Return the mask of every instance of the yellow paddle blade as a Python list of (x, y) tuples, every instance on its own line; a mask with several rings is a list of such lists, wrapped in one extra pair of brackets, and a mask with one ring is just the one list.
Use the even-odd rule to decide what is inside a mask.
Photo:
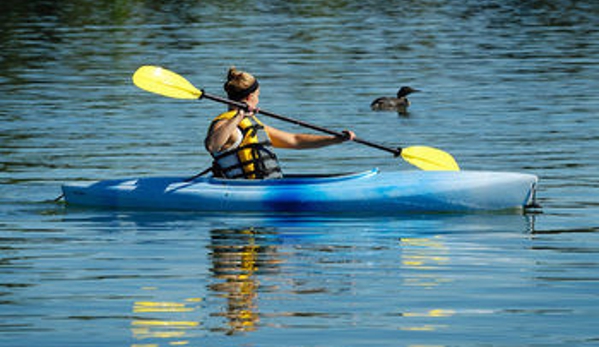
[(197, 99), (202, 96), (202, 92), (196, 88), (188, 81), (183, 77), (173, 72), (161, 67), (155, 66), (142, 66), (133, 74), (133, 81), (136, 86), (147, 91), (168, 97), (180, 99)]
[(411, 146), (413, 147), (404, 148), (401, 153), (402, 158), (411, 164), (423, 170), (432, 171), (459, 171), (460, 169), (454, 158), (448, 153), (436, 148), (424, 146)]

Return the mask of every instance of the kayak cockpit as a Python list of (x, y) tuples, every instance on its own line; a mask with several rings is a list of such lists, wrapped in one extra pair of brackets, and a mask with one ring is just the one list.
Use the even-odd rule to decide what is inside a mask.
[(253, 185), (264, 186), (287, 185), (320, 184), (368, 178), (378, 174), (380, 169), (374, 167), (373, 169), (359, 172), (330, 174), (288, 174), (280, 179), (266, 179), (262, 180), (246, 179), (230, 179), (210, 177), (208, 179), (210, 183), (228, 185)]

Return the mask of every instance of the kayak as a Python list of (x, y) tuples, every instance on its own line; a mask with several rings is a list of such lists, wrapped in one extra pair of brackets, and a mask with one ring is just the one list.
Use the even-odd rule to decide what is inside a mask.
[(289, 175), (282, 179), (264, 180), (226, 179), (211, 177), (200, 177), (190, 181), (183, 177), (159, 177), (131, 178), (69, 183), (61, 186), (67, 205), (100, 207), (116, 209), (171, 210), (213, 212), (261, 212), (358, 213), (392, 214), (408, 212), (429, 212), (521, 210), (534, 203), (535, 190), (538, 179), (535, 175), (518, 173), (479, 171), (412, 171), (380, 172), (377, 168), (363, 172), (333, 175)]

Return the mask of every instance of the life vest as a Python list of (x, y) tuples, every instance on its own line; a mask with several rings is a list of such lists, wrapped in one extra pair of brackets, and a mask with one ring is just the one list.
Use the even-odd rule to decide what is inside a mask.
[[(262, 124), (254, 115), (250, 117), (246, 117), (239, 123), (238, 128), (241, 132), (242, 136), (242, 140), (238, 145), (223, 152), (210, 154), (214, 157), (212, 171), (216, 177), (233, 178), (259, 179), (274, 178), (282, 178), (282, 172), (277, 158), (275, 154), (270, 140)], [(222, 114), (213, 120), (211, 127), (220, 120), (233, 118), (238, 112), (234, 110)]]

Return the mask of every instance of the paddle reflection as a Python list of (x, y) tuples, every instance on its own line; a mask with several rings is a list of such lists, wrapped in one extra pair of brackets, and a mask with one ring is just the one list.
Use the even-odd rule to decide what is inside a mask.
[[(136, 343), (132, 344), (131, 347), (139, 347), (158, 346), (165, 342), (171, 345), (183, 345), (189, 343), (188, 339), (193, 337), (197, 334), (197, 330), (201, 323), (198, 319), (197, 314), (199, 310), (202, 299), (198, 298), (188, 298), (181, 302), (165, 301), (136, 301), (133, 306), (133, 310), (134, 318), (131, 323), (131, 331)], [(158, 288), (141, 288), (150, 291), (156, 290)]]
[(258, 274), (278, 272), (277, 246), (267, 244), (269, 237), (274, 234), (273, 230), (248, 228), (246, 229), (216, 229), (211, 231), (211, 237), (210, 254), (213, 266), (211, 270), (214, 277), (219, 282), (210, 285), (210, 289), (215, 292), (217, 296), (225, 298), (227, 302), (225, 311), (211, 314), (214, 316), (221, 316), (227, 319), (227, 327), (215, 329), (224, 330), (227, 334), (254, 331), (259, 320), (258, 306), (256, 300), (261, 289)]
[(445, 267), (450, 261), (450, 251), (447, 245), (445, 245), (442, 238), (437, 236), (425, 238), (416, 238), (404, 237), (399, 240), (402, 248), (401, 259), (402, 269), (414, 270), (413, 275), (404, 278), (404, 285), (409, 286), (417, 286), (425, 288), (435, 287), (443, 283), (453, 281), (448, 278), (443, 278), (439, 270)]

